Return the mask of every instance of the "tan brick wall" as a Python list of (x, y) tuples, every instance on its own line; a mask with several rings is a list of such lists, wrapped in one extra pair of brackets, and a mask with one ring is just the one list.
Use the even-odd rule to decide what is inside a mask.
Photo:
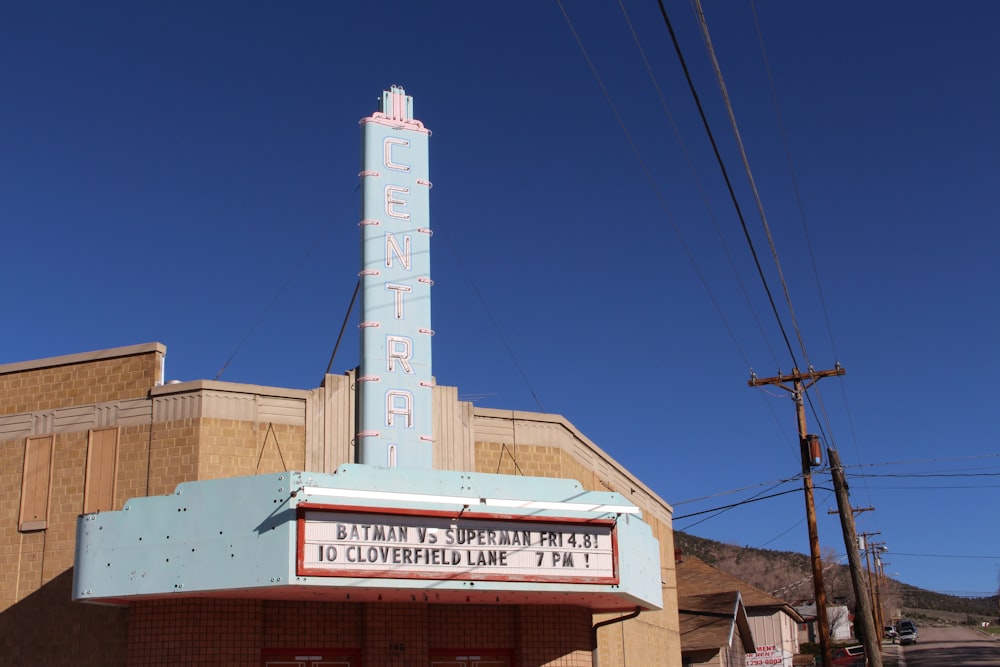
[(198, 479), (215, 479), (237, 476), (263, 474), (304, 469), (305, 453), (305, 427), (296, 425), (260, 423), (215, 419), (201, 419), (200, 424)]
[(177, 600), (142, 602), (132, 605), (129, 611), (127, 664), (131, 667), (141, 667), (179, 665), (223, 665), (235, 667), (260, 667), (260, 638), (264, 618), (262, 601), (245, 600), (181, 599)]
[(262, 634), (263, 647), (273, 649), (288, 648), (295, 649), (310, 648), (343, 649), (360, 649), (365, 617), (364, 609), (361, 604), (336, 602), (269, 601), (265, 603)]
[(124, 399), (141, 398), (158, 382), (159, 365), (157, 352), (149, 353), (0, 374), (0, 415), (12, 414)]
[(364, 664), (371, 665), (417, 666), (427, 664), (428, 648), (428, 636), (427, 605), (422, 603), (382, 603), (365, 605), (365, 627), (363, 633), (363, 650)]
[(147, 424), (119, 427), (118, 459), (114, 509), (120, 510), (129, 499), (150, 495), (148, 470), (152, 445), (151, 436), (151, 426)]
[[(392, 665), (400, 667), (426, 667), (432, 654), (447, 654), (468, 649), (513, 657), (515, 665), (535, 667), (590, 667), (590, 613), (585, 609), (563, 606), (430, 605), (421, 603), (363, 603), (189, 599), (140, 602), (130, 607), (127, 650), (129, 666), (204, 665), (225, 665), (233, 667), (258, 667), (263, 653), (283, 649), (329, 654), (340, 650), (357, 655), (357, 665)], [(632, 662), (628, 664), (665, 664)]]
[(152, 496), (172, 494), (178, 484), (197, 479), (199, 447), (199, 419), (188, 418), (156, 423), (152, 424), (152, 433), (148, 448), (148, 495)]
[[(663, 665), (680, 664), (680, 641), (674, 561), (673, 527), (644, 511), (644, 516), (659, 544), (664, 603), (663, 610), (644, 612), (637, 618), (599, 629), (599, 658), (602, 665), (613, 666), (634, 665)], [(476, 441), (476, 472), (548, 477), (578, 480), (586, 490), (621, 492), (627, 498), (632, 495), (629, 489), (615, 488), (590, 468), (559, 446), (521, 443), (516, 445)], [(594, 623), (620, 615), (594, 615)], [(563, 657), (557, 664), (575, 664), (572, 658)], [(588, 651), (585, 664), (590, 664), (591, 656)]]
[(41, 577), (44, 583), (74, 566), (76, 521), (83, 508), (83, 490), (85, 474), (88, 436), (86, 431), (60, 434), (55, 435), (54, 446), (52, 488), (49, 503), (49, 522), (45, 534), (44, 569)]
[(514, 445), (501, 443), (476, 441), (475, 447), (476, 472), (496, 474), (532, 476), (562, 478), (563, 452), (556, 447), (525, 444)]
[(492, 442), (477, 441), (475, 445), (476, 457), (476, 472), (487, 473), (568, 479), (579, 481), (585, 490), (598, 491), (616, 490), (604, 483), (594, 471), (561, 448), (544, 445), (522, 444), (514, 445)]
[(22, 597), (16, 605), (0, 612), (0, 665), (7, 667), (69, 666), (78, 667), (104, 667), (125, 665), (126, 634), (128, 611), (123, 608), (80, 604), (71, 602), (72, 571), (66, 570)]
[(591, 640), (591, 615), (588, 609), (573, 607), (544, 606), (523, 606), (518, 608), (518, 642), (517, 665), (535, 665), (551, 667), (592, 667)]
[(513, 650), (516, 645), (517, 614), (518, 610), (517, 606), (485, 605), (470, 605), (433, 605), (428, 608), (429, 626), (429, 643), (431, 650), (473, 649)]
[[(17, 582), (20, 576), (20, 570), (18, 566), (21, 547), (21, 534), (17, 531), (21, 489), (21, 482), (25, 439), (0, 441), (0, 611), (10, 606), (16, 599)], [(39, 581), (41, 576), (35, 576), (35, 582)]]
[(5, 610), (24, 599), (72, 567), (75, 555), (76, 520), (83, 508), (83, 486), (86, 461), (87, 431), (55, 434), (48, 524), (45, 530), (22, 533), (18, 531), (18, 524), (25, 438), (0, 442), (0, 478), (3, 482), (0, 492), (0, 598), (0, 610)]

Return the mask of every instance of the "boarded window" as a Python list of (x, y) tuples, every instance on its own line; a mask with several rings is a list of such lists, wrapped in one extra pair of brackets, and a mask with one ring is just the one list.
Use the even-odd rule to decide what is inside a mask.
[(54, 436), (50, 436), (30, 438), (26, 439), (22, 480), (21, 504), (18, 530), (23, 531), (44, 530), (47, 526), (49, 501), (52, 473)]
[(83, 513), (113, 510), (117, 468), (119, 428), (111, 428), (90, 430), (88, 443)]

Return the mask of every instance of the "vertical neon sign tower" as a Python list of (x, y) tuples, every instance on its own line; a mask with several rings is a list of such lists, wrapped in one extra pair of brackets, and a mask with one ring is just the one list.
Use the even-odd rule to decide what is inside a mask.
[(360, 421), (356, 440), (359, 463), (391, 467), (432, 468), (432, 403), (430, 273), (428, 149), (429, 130), (412, 117), (412, 98), (395, 85), (383, 93), (379, 111), (362, 120), (362, 219), (360, 223), (362, 248), (361, 287), (361, 363), (359, 379)]

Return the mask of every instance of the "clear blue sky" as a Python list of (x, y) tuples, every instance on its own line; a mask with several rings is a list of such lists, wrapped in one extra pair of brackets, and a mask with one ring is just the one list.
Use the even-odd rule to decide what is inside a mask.
[[(185, 3), (8, 3), (0, 12), (0, 213), (3, 243), (0, 364), (157, 340), (168, 345), (167, 379), (213, 379), (227, 363), (222, 380), (304, 388), (318, 385), (330, 357), (358, 272), (358, 120), (374, 111), (380, 91), (395, 83), (415, 97), (415, 115), (431, 129), (435, 376), (478, 405), (561, 413), (672, 504), (678, 516), (799, 487), (797, 481), (770, 488), (799, 470), (792, 401), (746, 385), (751, 366), (762, 378), (793, 366), (655, 2), (627, 1), (625, 9), (686, 147), (680, 146), (619, 4), (565, 0), (564, 7), (600, 79), (596, 79), (557, 2)], [(859, 517), (859, 531), (881, 531), (891, 572), (914, 586), (966, 594), (996, 592), (1000, 570), (998, 404), (998, 179), (998, 3), (756, 3), (782, 121), (779, 125), (749, 3), (706, 3), (706, 17), (769, 223), (806, 351), (802, 352), (690, 5), (672, 0), (667, 5), (796, 356), (822, 370), (841, 362), (848, 375), (818, 383), (808, 425), (838, 447), (850, 473), (853, 504), (877, 508)], [(675, 527), (716, 540), (781, 550), (808, 551), (800, 492), (678, 521)], [(844, 554), (827, 475), (817, 475), (821, 544)], [(341, 373), (359, 361), (354, 316), (332, 370)]]

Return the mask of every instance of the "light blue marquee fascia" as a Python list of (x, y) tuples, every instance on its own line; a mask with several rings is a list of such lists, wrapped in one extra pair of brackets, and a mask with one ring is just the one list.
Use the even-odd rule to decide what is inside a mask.
[[(603, 611), (662, 608), (659, 544), (635, 507), (618, 493), (585, 491), (572, 480), (440, 471), (404, 470), (354, 464), (342, 466), (335, 474), (294, 472), (183, 483), (172, 495), (132, 499), (119, 511), (89, 514), (78, 517), (73, 592), (74, 600), (123, 605), (135, 600), (193, 596), (326, 601), (417, 601), (445, 603), (570, 604)], [(447, 515), (458, 527), (493, 520), (529, 528), (542, 522), (613, 523), (617, 557), (615, 582), (531, 581), (464, 578), (461, 573), (439, 578), (409, 578), (369, 576), (318, 576), (301, 574), (299, 524), (306, 507), (344, 511), (358, 510), (372, 517)]]

